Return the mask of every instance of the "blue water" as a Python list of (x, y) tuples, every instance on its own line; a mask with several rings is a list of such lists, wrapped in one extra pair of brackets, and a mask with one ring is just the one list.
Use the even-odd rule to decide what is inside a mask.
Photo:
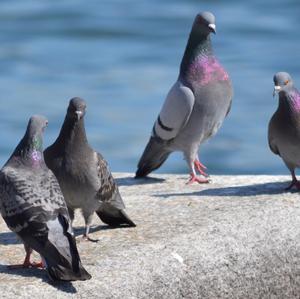
[[(24, 133), (28, 118), (33, 114), (45, 114), (50, 121), (45, 136), (45, 146), (51, 144), (57, 135), (63, 120), (70, 97), (81, 96), (87, 101), (86, 127), (90, 143), (106, 157), (113, 171), (135, 171), (137, 162), (146, 144), (153, 124), (171, 84), (176, 80), (180, 62), (194, 17), (200, 10), (211, 10), (217, 17), (217, 34), (213, 39), (215, 52), (231, 76), (235, 90), (233, 106), (229, 116), (218, 134), (201, 148), (200, 155), (203, 163), (207, 165), (211, 174), (258, 173), (288, 173), (280, 159), (271, 153), (267, 144), (267, 124), (277, 105), (277, 99), (272, 97), (273, 86), (272, 77), (275, 72), (283, 70), (290, 72), (300, 89), (300, 17), (300, 0), (207, 1), (167, 0), (100, 0), (81, 1), (77, 0), (26, 0), (1, 0), (0, 5), (0, 130), (1, 134), (0, 151), (0, 164), (4, 163)], [(159, 171), (180, 173), (188, 171), (180, 153), (172, 155)]]

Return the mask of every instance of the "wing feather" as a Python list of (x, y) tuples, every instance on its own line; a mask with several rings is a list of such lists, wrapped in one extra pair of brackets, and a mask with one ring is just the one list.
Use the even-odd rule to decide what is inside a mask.
[(100, 181), (100, 187), (97, 192), (96, 197), (97, 199), (102, 201), (103, 202), (111, 204), (116, 208), (120, 209), (124, 209), (126, 207), (125, 206), (120, 196), (116, 196), (120, 194), (119, 193), (118, 187), (112, 175), (107, 162), (104, 160), (103, 156), (99, 153), (95, 152), (95, 154), (97, 165), (97, 171), (98, 177)]
[(194, 95), (191, 89), (183, 84), (178, 80), (173, 86), (169, 92), (167, 96), (163, 106), (157, 119), (154, 125), (153, 135), (157, 136), (164, 140), (169, 140), (175, 138), (183, 127), (185, 126), (192, 112), (195, 100)]

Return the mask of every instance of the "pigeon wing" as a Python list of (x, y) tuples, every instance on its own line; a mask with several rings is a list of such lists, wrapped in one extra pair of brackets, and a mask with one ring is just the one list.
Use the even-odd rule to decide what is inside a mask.
[(191, 89), (183, 84), (179, 81), (177, 81), (170, 90), (167, 96), (163, 106), (157, 119), (154, 125), (153, 131), (153, 135), (159, 137), (164, 140), (169, 140), (175, 138), (178, 134), (181, 129), (185, 126), (192, 112), (195, 100), (194, 95)]
[(51, 171), (39, 174), (39, 178), (37, 181), (35, 175), (34, 175), (27, 172), (21, 173), (14, 169), (6, 166), (0, 173), (0, 178), (1, 210), (3, 217), (11, 229), (16, 232), (22, 229), (23, 226), (27, 226), (32, 221), (39, 221), (43, 223), (47, 220), (48, 217), (52, 217), (53, 211), (59, 211), (63, 214), (67, 215), (67, 209), (57, 181)]
[(276, 116), (274, 115), (271, 119), (269, 124), (268, 133), (268, 143), (270, 148), (273, 153), (280, 156), (280, 154), (277, 146), (275, 141), (274, 134), (274, 130), (276, 130), (275, 126), (274, 128), (275, 118)]
[(49, 170), (39, 174), (39, 180), (34, 174), (26, 172), (20, 174), (14, 168), (6, 168), (0, 172), (0, 184), (1, 212), (4, 219), (10, 229), (19, 235), (26, 245), (40, 253), (45, 259), (48, 272), (52, 279), (65, 280), (88, 279), (91, 277), (81, 265), (67, 210), (66, 205), (57, 181), (53, 173)]
[(120, 196), (115, 196), (119, 194), (118, 186), (117, 186), (109, 168), (108, 163), (106, 162), (101, 154), (95, 152), (96, 161), (97, 165), (97, 172), (98, 178), (100, 182), (100, 187), (97, 192), (96, 197), (99, 201), (100, 200), (105, 203), (113, 205), (115, 208), (120, 209), (125, 209), (125, 206)]
[(100, 219), (105, 223), (111, 226), (127, 225), (132, 227), (136, 226), (135, 224), (125, 212), (125, 206), (121, 196), (119, 192), (118, 187), (114, 180), (110, 171), (107, 162), (103, 158), (101, 154), (95, 152), (96, 159), (97, 163), (97, 170), (98, 178), (100, 182), (100, 187), (95, 197), (102, 202), (101, 206), (96, 212)]

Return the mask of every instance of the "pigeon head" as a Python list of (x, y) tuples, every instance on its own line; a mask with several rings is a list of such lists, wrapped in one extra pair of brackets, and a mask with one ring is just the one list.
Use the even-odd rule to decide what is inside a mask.
[(67, 112), (67, 117), (70, 119), (77, 121), (83, 118), (85, 114), (86, 110), (86, 104), (84, 100), (78, 97), (75, 97), (70, 100)]
[(29, 138), (31, 138), (35, 136), (41, 136), (43, 133), (48, 124), (48, 120), (43, 116), (39, 115), (33, 115), (29, 120), (26, 133)]
[(205, 35), (209, 35), (212, 31), (212, 33), (216, 33), (216, 31), (215, 16), (210, 12), (202, 12), (196, 16), (193, 27), (193, 29)]
[(29, 162), (29, 165), (34, 166), (40, 165), (43, 161), (43, 133), (48, 124), (48, 120), (43, 116), (37, 115), (33, 115), (29, 120), (27, 127), (26, 132), (24, 136), (14, 151), (9, 161), (14, 157), (14, 161), (22, 161), (25, 163)]
[(279, 72), (275, 74), (273, 78), (274, 84), (274, 89), (273, 96), (275, 96), (275, 94), (280, 92), (283, 91), (287, 91), (293, 87), (293, 81), (290, 75), (286, 72)]
[[(199, 73), (199, 70), (206, 69), (206, 67), (199, 66), (198, 60), (200, 61), (204, 57), (213, 57), (213, 50), (210, 37), (210, 33), (216, 33), (215, 16), (210, 12), (200, 12), (195, 18), (189, 37), (182, 61), (180, 67), (180, 75), (183, 77), (190, 77), (191, 73)], [(203, 64), (211, 66), (216, 66), (215, 59), (214, 57), (211, 61), (202, 63)]]

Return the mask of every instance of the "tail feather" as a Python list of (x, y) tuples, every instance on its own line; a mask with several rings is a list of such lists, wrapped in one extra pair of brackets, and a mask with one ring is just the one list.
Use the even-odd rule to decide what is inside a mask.
[(67, 239), (72, 239), (70, 243), (70, 247), (69, 256), (64, 256), (51, 241), (45, 239), (41, 242), (36, 243), (37, 239), (34, 240), (31, 244), (33, 249), (40, 253), (44, 260), (45, 260), (46, 268), (50, 278), (54, 281), (66, 281), (83, 280), (87, 280), (91, 278), (91, 276), (84, 268), (81, 263), (79, 255), (76, 246), (75, 239), (71, 234)]
[(72, 231), (67, 221), (63, 215), (59, 215), (58, 220), (63, 230), (63, 233), (58, 241), (57, 237), (53, 239), (53, 235), (51, 230), (49, 231), (48, 238), (44, 244), (43, 248), (39, 251), (44, 258), (46, 263), (46, 267), (49, 275), (52, 280), (70, 281), (77, 280), (87, 280), (91, 278), (91, 276), (85, 269), (82, 265), (79, 254), (77, 249), (75, 237), (73, 236)]
[(138, 168), (136, 172), (136, 178), (140, 178), (146, 176), (154, 170), (158, 169), (165, 161), (167, 159), (171, 152), (168, 148), (166, 143), (167, 142), (162, 140), (155, 137), (151, 137), (148, 143), (138, 164)]
[(50, 278), (54, 281), (71, 281), (82, 280), (80, 281), (88, 280), (92, 277), (91, 276), (84, 268), (81, 269), (82, 271), (75, 273), (69, 269), (63, 267), (59, 265), (55, 265), (57, 266), (52, 266), (47, 268), (48, 273)]
[(101, 210), (96, 211), (96, 213), (101, 220), (103, 222), (109, 225), (109, 226), (116, 227), (124, 225), (131, 227), (135, 227), (136, 225), (129, 217), (123, 209), (121, 210), (115, 208), (111, 206), (103, 206), (102, 205)]
[(57, 280), (62, 281), (89, 280), (91, 276), (84, 268), (81, 263), (79, 256), (74, 256), (72, 253), (72, 263), (68, 262), (57, 250), (50, 242), (46, 247), (47, 252), (44, 256), (46, 263), (47, 272), (52, 280), (57, 281)]

